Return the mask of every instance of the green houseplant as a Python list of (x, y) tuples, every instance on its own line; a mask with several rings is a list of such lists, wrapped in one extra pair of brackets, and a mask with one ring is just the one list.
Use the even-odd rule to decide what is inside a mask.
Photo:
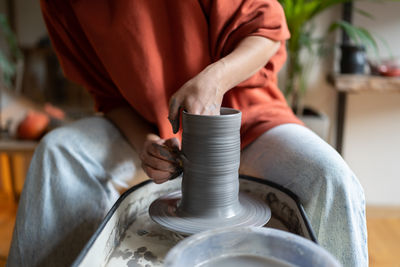
[(17, 44), (16, 38), (13, 32), (10, 27), (6, 17), (4, 14), (0, 14), (0, 30), (2, 38), (7, 46), (3, 49), (0, 49), (0, 69), (1, 77), (0, 84), (6, 88), (10, 88), (14, 86), (14, 80), (17, 70), (18, 61), (23, 58), (22, 53)]
[[(307, 50), (312, 55), (320, 54), (324, 47), (323, 42), (324, 38), (316, 38), (313, 34), (314, 28), (311, 22), (318, 15), (330, 8), (346, 2), (350, 2), (350, 0), (279, 0), (284, 10), (291, 37), (287, 42), (288, 59), (287, 64), (285, 86), (283, 90), (285, 96), (289, 104), (298, 115), (301, 115), (303, 111), (301, 99), (305, 92), (307, 87), (307, 80), (305, 68), (306, 64), (305, 60), (301, 58), (302, 51)], [(358, 45), (363, 44), (367, 46), (376, 48), (376, 43), (369, 32), (365, 29), (353, 25), (344, 21), (333, 22), (326, 31), (328, 34), (339, 28), (345, 31), (354, 44)], [(360, 11), (362, 15), (370, 16), (366, 12)]]
[(379, 59), (377, 44), (373, 36), (366, 29), (361, 27), (357, 27), (345, 21), (340, 21), (333, 23), (330, 27), (329, 32), (331, 32), (338, 28), (342, 29), (346, 33), (349, 38), (349, 41), (341, 45), (340, 73), (357, 74), (364, 74), (367, 63), (366, 54), (365, 55), (366, 49), (373, 49)]
[(299, 99), (306, 89), (306, 79), (303, 67), (305, 63), (301, 61), (301, 53), (305, 48), (312, 53), (315, 51), (315, 44), (319, 41), (313, 37), (313, 29), (310, 25), (310, 21), (322, 12), (335, 5), (346, 2), (346, 0), (279, 0), (284, 10), (289, 30), (291, 34), (291, 38), (287, 42), (288, 59), (287, 64), (285, 89), (283, 91), (286, 98), (296, 113), (298, 113), (300, 106)]

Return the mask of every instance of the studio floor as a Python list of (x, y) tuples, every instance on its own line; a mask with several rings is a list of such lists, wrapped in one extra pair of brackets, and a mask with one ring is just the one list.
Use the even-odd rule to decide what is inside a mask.
[[(400, 267), (400, 262), (398, 259), (398, 254), (400, 250), (400, 208), (376, 207), (367, 207), (367, 216), (369, 252), (370, 266), (373, 267)], [(0, 206), (0, 267), (5, 266), (12, 234), (12, 231), (15, 220), (16, 209), (8, 206)]]

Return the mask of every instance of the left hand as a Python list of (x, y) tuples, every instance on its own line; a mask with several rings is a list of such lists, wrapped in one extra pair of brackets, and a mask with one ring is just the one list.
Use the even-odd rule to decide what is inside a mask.
[(179, 118), (181, 109), (183, 109), (189, 113), (193, 114), (208, 115), (219, 115), (223, 96), (225, 92), (219, 83), (219, 79), (217, 77), (217, 71), (211, 71), (211, 68), (207, 68), (187, 82), (170, 98), (169, 107), (169, 119), (172, 125), (174, 133), (177, 133), (179, 129)]
[(170, 179), (174, 178), (181, 173), (181, 166), (179, 166), (179, 160), (178, 158), (180, 145), (178, 139), (172, 138), (165, 140), (154, 134), (148, 134), (146, 139), (140, 150), (139, 155), (142, 162), (142, 167), (145, 172), (154, 182), (158, 184), (166, 182)]

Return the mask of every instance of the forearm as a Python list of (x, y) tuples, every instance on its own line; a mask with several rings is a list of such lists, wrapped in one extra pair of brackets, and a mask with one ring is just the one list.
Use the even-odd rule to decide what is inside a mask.
[(280, 43), (260, 36), (250, 36), (244, 39), (239, 44), (231, 53), (218, 61), (208, 66), (203, 72), (207, 73), (215, 76), (215, 80), (218, 81), (219, 89), (224, 93), (237, 85), (243, 81), (249, 78), (266, 65), (269, 60), (278, 50), (280, 46)]
[(113, 122), (120, 130), (127, 140), (138, 153), (142, 150), (142, 147), (146, 139), (148, 139), (149, 135), (155, 135), (155, 131), (151, 124), (146, 121), (134, 110), (130, 107), (128, 105), (116, 108), (106, 113), (105, 116)]
[(249, 78), (262, 68), (277, 51), (279, 49), (280, 43), (258, 36), (251, 36), (242, 40), (234, 50), (230, 54), (216, 62), (208, 66), (197, 75), (188, 81), (176, 92), (171, 97), (169, 103), (169, 118), (175, 134), (179, 128), (179, 114), (180, 109), (184, 109), (188, 112), (193, 114), (212, 115), (218, 115), (219, 113), (223, 97), (226, 92), (243, 81)]

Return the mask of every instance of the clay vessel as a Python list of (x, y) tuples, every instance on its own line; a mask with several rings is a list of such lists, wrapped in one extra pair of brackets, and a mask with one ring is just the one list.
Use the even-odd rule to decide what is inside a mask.
[(216, 217), (228, 218), (234, 216), (240, 212), (241, 206), (239, 202), (239, 186), (238, 171), (240, 163), (240, 139), (241, 111), (227, 108), (221, 108), (221, 115), (213, 116), (195, 115), (184, 112), (182, 121), (183, 121), (182, 152), (184, 156), (183, 167), (182, 192), (182, 199), (178, 208), (178, 214), (181, 216), (187, 216), (205, 218), (218, 218)]
[(241, 111), (227, 108), (221, 108), (220, 115), (214, 116), (190, 114), (183, 112), (183, 128), (182, 147), (183, 173), (181, 191), (169, 193), (155, 200), (149, 207), (149, 213), (152, 220), (167, 229), (183, 235), (188, 235), (224, 226), (264, 226), (271, 217), (271, 211), (263, 199), (255, 198), (244, 193), (239, 193), (239, 184), (238, 171), (240, 163), (240, 137)]

